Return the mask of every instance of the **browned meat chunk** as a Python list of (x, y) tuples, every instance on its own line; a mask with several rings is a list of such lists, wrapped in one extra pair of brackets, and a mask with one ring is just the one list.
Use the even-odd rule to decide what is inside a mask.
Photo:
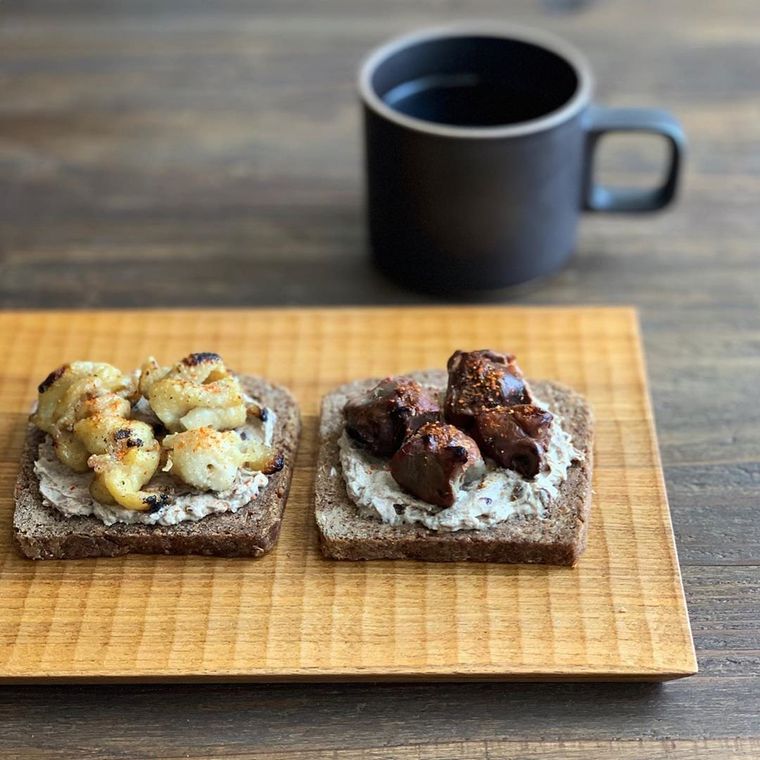
[(405, 377), (385, 379), (358, 399), (350, 400), (344, 408), (347, 433), (371, 452), (379, 456), (390, 456), (399, 448), (406, 438), (424, 424), (440, 419), (440, 409), (438, 400), (413, 379)]
[(392, 476), (403, 489), (422, 500), (443, 507), (452, 506), (462, 485), (482, 476), (485, 471), (485, 464), (475, 441), (452, 425), (435, 422), (423, 426), (405, 442), (391, 460), (390, 467)]
[(498, 465), (515, 471), (526, 478), (534, 478), (543, 467), (550, 437), (550, 428), (553, 417), (551, 413), (531, 404), (488, 409), (476, 414), (473, 435), (477, 441), (483, 454), (495, 460)]
[(496, 407), (529, 404), (531, 400), (521, 371), (515, 362), (515, 357), (510, 354), (503, 354), (487, 350), (468, 352), (456, 351), (450, 358), (447, 366), (449, 374), (444, 406), (444, 414), (446, 421), (468, 431), (472, 430), (474, 416), (482, 410)]

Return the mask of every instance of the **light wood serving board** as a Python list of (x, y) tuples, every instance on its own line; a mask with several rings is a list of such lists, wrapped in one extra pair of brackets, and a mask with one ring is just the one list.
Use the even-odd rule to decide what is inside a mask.
[[(0, 319), (0, 677), (7, 680), (337, 679), (666, 679), (695, 673), (696, 665), (653, 424), (635, 311), (617, 308), (462, 308), (4, 313)], [(353, 379), (442, 366), (453, 349), (486, 347), (513, 351), (529, 377), (546, 377), (567, 383), (588, 396), (595, 412), (597, 433), (593, 507), (588, 550), (576, 568), (399, 562), (341, 563), (323, 560), (318, 550), (312, 503), (319, 400), (333, 386)], [(151, 353), (166, 364), (199, 349), (218, 351), (231, 367), (289, 385), (302, 406), (304, 430), (280, 540), (272, 552), (260, 560), (149, 556), (70, 561), (29, 561), (18, 555), (12, 540), (12, 492), (29, 409), (39, 380), (63, 361), (88, 358), (113, 362), (127, 371)]]

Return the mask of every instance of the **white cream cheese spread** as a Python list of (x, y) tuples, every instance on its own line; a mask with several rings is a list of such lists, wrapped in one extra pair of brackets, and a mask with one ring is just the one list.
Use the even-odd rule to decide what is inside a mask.
[(556, 497), (572, 463), (583, 459), (583, 454), (573, 446), (571, 436), (562, 429), (560, 418), (555, 415), (552, 425), (550, 441), (546, 454), (546, 468), (532, 480), (527, 480), (514, 471), (499, 467), (493, 461), (487, 460), (486, 475), (461, 489), (454, 504), (443, 509), (404, 492), (391, 475), (388, 461), (369, 454), (344, 432), (339, 440), (340, 460), (348, 494), (362, 515), (393, 525), (412, 524), (416, 523), (437, 531), (484, 530), (504, 521), (515, 515), (533, 515), (543, 519), (549, 502)]
[[(158, 470), (145, 490), (168, 494), (170, 502), (154, 512), (142, 512), (96, 502), (88, 491), (93, 472), (81, 473), (75, 472), (59, 461), (48, 436), (40, 446), (34, 469), (39, 479), (40, 490), (44, 503), (55, 508), (66, 516), (93, 515), (108, 525), (116, 523), (139, 523), (151, 525), (175, 525), (184, 521), (198, 521), (211, 514), (222, 512), (235, 512), (257, 497), (269, 480), (265, 474), (243, 469), (239, 471), (231, 488), (223, 492), (201, 492)], [(276, 415), (267, 407), (265, 421), (251, 419), (236, 431), (242, 436), (258, 440), (268, 445), (272, 442)], [(147, 410), (141, 409), (134, 416), (138, 419), (140, 411), (147, 415)]]

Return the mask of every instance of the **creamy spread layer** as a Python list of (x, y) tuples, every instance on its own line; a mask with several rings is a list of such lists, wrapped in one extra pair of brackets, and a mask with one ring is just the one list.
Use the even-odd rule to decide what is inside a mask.
[[(363, 516), (378, 519), (389, 525), (420, 524), (432, 530), (445, 532), (488, 529), (516, 515), (533, 515), (541, 518), (545, 517), (549, 503), (556, 497), (572, 463), (583, 459), (583, 454), (573, 446), (571, 436), (562, 428), (561, 419), (556, 413), (552, 422), (551, 436), (545, 459), (547, 467), (532, 480), (527, 480), (514, 471), (499, 467), (488, 459), (485, 476), (460, 489), (455, 502), (451, 507), (441, 508), (416, 498), (403, 491), (391, 475), (388, 461), (374, 456), (365, 451), (344, 432), (339, 440), (340, 460), (348, 494)], [(535, 401), (545, 408), (550, 408), (545, 404)]]
[[(44, 503), (53, 507), (66, 516), (93, 515), (108, 525), (119, 523), (158, 525), (174, 525), (186, 521), (198, 521), (211, 514), (223, 512), (236, 512), (251, 501), (255, 500), (268, 483), (268, 477), (263, 473), (242, 469), (238, 472), (232, 487), (224, 492), (199, 491), (160, 471), (154, 476), (145, 490), (168, 494), (170, 500), (168, 504), (152, 512), (142, 512), (99, 503), (92, 498), (88, 489), (93, 473), (76, 473), (58, 460), (49, 437), (40, 446), (34, 466)], [(276, 416), (268, 407), (265, 422), (254, 419), (237, 429), (238, 433), (269, 445), (272, 441)], [(149, 409), (136, 410), (135, 417), (148, 416)]]

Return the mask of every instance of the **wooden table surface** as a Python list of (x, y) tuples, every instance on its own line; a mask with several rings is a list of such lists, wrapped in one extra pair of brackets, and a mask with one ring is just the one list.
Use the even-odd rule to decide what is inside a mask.
[[(369, 269), (364, 252), (358, 111), (353, 89), (354, 69), (363, 52), (386, 36), (426, 24), (473, 17), (504, 18), (553, 29), (586, 49), (597, 72), (599, 99), (611, 105), (666, 105), (681, 117), (692, 142), (682, 197), (674, 211), (650, 217), (588, 217), (583, 221), (578, 255), (567, 270), (536, 288), (486, 298), (517, 303), (631, 303), (640, 307), (667, 484), (700, 666), (699, 676), (665, 685), (478, 684), (3, 687), (0, 691), (0, 756), (103, 757), (443, 758), (760, 757), (760, 537), (757, 514), (760, 485), (760, 408), (756, 405), (760, 360), (760, 211), (760, 4), (752, 0), (710, 3), (615, 0), (390, 0), (260, 0), (89, 2), (5, 2), (0, 9), (0, 305), (52, 307), (415, 303), (429, 300), (399, 289)], [(655, 143), (617, 138), (605, 150), (605, 175), (612, 179), (651, 182), (662, 154)]]

